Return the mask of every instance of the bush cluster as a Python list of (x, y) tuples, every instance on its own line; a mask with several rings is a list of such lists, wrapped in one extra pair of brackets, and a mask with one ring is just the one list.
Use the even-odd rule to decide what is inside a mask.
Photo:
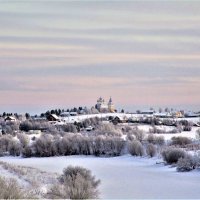
[(162, 151), (162, 156), (164, 160), (165, 161), (169, 164), (177, 163), (180, 158), (185, 158), (186, 154), (182, 149), (171, 147), (170, 147), (166, 148), (166, 149)]
[(136, 156), (143, 156), (144, 154), (144, 148), (141, 142), (136, 140), (132, 140), (134, 141), (129, 141), (128, 144), (128, 150), (131, 155)]
[(182, 157), (180, 158), (179, 159), (177, 163), (177, 171), (181, 172), (190, 171), (194, 169), (195, 169), (196, 165), (196, 164), (195, 160), (192, 156), (188, 155), (183, 158)]
[(26, 197), (25, 191), (22, 191), (19, 185), (15, 179), (6, 179), (2, 177), (0, 177), (0, 199), (24, 199), (28, 197), (27, 195)]
[(159, 133), (157, 134), (162, 133), (166, 133), (166, 130), (164, 129), (160, 129), (155, 126), (151, 126), (153, 127), (149, 129), (149, 133)]
[(101, 124), (101, 119), (97, 117), (93, 117), (95, 118), (90, 118), (86, 119), (82, 122), (81, 123), (81, 127), (86, 128), (89, 126), (96, 127), (100, 124)]
[(5, 134), (9, 134), (15, 136), (17, 131), (19, 130), (19, 122), (8, 122), (2, 121), (0, 124), (2, 129), (2, 133)]
[(138, 127), (133, 128), (135, 129), (129, 129), (127, 133), (126, 132), (127, 138), (127, 140), (131, 140), (129, 141), (135, 140), (139, 140), (137, 141), (143, 142), (145, 139), (146, 135), (143, 130), (138, 129)]
[(146, 150), (146, 154), (151, 157), (154, 157), (156, 154), (156, 146), (150, 143), (150, 144), (147, 145)]
[(19, 156), (21, 151), (21, 147), (20, 142), (16, 141), (11, 135), (4, 135), (0, 137), (0, 156), (6, 155), (7, 154), (15, 156)]
[(76, 126), (73, 124), (64, 124), (66, 125), (61, 125), (59, 126), (59, 130), (61, 130), (65, 132), (77, 133), (78, 131), (77, 126)]
[(94, 131), (93, 135), (98, 136), (98, 135), (113, 136), (118, 136), (118, 137), (122, 136), (122, 130), (117, 128), (113, 124), (109, 123), (110, 124), (105, 124), (99, 123), (97, 127), (97, 129), (98, 130)]
[(99, 194), (98, 187), (100, 183), (100, 180), (96, 180), (95, 176), (92, 175), (90, 170), (86, 169), (85, 168), (76, 166), (77, 167), (74, 167), (70, 166), (63, 170), (63, 174), (59, 178), (59, 184), (55, 185), (49, 190), (47, 194), (47, 198), (52, 199), (95, 199), (99, 197)]
[(27, 132), (31, 130), (38, 130), (45, 129), (49, 129), (50, 125), (51, 126), (47, 121), (42, 121), (30, 120), (26, 120), (22, 122), (21, 121), (19, 128), (22, 132), (23, 131)]
[(200, 130), (199, 128), (196, 132), (196, 139), (199, 140), (200, 140)]
[(192, 143), (192, 140), (190, 138), (186, 137), (179, 136), (177, 137), (173, 137), (171, 138), (172, 142), (171, 140), (171, 145), (181, 145), (179, 146), (190, 144)]
[(149, 134), (147, 137), (147, 141), (150, 143), (160, 145), (164, 145), (165, 144), (165, 140), (163, 136), (156, 136), (152, 134)]
[(39, 157), (60, 156), (59, 155), (65, 156), (70, 155), (84, 155), (107, 156), (117, 156), (121, 155), (122, 150), (124, 149), (125, 143), (121, 138), (117, 137), (103, 136), (99, 136), (95, 137), (91, 136), (90, 137), (81, 135), (79, 134), (68, 134), (61, 138), (62, 137), (55, 137), (46, 134), (37, 139), (36, 140), (32, 145), (33, 146), (24, 148), (23, 152), (22, 152), (24, 157), (36, 156)]

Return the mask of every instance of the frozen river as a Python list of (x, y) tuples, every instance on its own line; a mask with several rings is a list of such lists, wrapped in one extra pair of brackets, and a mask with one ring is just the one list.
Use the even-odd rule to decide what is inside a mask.
[(156, 164), (157, 159), (139, 158), (135, 158), (126, 154), (125, 156), (106, 158), (100, 158), (88, 156), (75, 156), (61, 157), (39, 158), (25, 158), (1, 157), (0, 160), (19, 165), (35, 167), (36, 168), (50, 172), (55, 172), (62, 173), (62, 170), (69, 165), (77, 165), (85, 167), (91, 170), (93, 175), (102, 180), (101, 181), (101, 185), (99, 189), (101, 193), (100, 197), (110, 199), (138, 198), (169, 199), (189, 199), (200, 198), (200, 172), (178, 173), (174, 168), (170, 168), (161, 164)]

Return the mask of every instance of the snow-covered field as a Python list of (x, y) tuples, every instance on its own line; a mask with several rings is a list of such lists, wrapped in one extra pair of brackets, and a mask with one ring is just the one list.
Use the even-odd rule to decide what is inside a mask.
[(62, 173), (62, 170), (69, 165), (77, 165), (85, 167), (91, 170), (94, 175), (101, 180), (100, 193), (101, 191), (101, 198), (113, 199), (138, 198), (153, 199), (168, 198), (194, 199), (199, 199), (200, 195), (199, 185), (200, 181), (200, 172), (195, 171), (186, 173), (180, 173), (176, 172), (175, 168), (171, 168), (162, 164), (155, 164), (160, 160), (156, 158), (153, 159), (133, 157), (129, 155), (124, 156), (108, 158), (100, 158), (89, 156), (75, 156), (61, 157), (39, 158), (26, 158), (28, 159), (13, 157), (1, 157), (0, 160), (6, 162), (18, 165), (34, 167), (43, 171)]
[[(180, 133), (166, 133), (171, 131), (175, 128), (170, 126), (165, 126), (159, 125), (161, 126), (155, 126), (159, 129), (164, 130), (167, 132), (165, 133), (153, 134), (159, 136), (164, 136), (165, 140), (169, 140), (173, 137), (179, 137), (177, 136), (187, 137), (192, 139), (196, 139), (196, 132), (199, 128), (200, 129), (199, 127), (192, 127), (192, 130), (190, 131), (183, 131)], [(137, 125), (138, 129), (142, 130), (147, 133), (149, 133), (149, 129), (152, 129), (152, 126), (151, 125), (147, 125), (141, 124), (143, 125)]]
[[(86, 119), (97, 117), (100, 118), (105, 118), (110, 116), (114, 117), (118, 117), (122, 119), (127, 119), (131, 118), (138, 119), (142, 117), (153, 117), (153, 115), (139, 114), (122, 113), (101, 113), (97, 114), (90, 114), (74, 116), (71, 116), (63, 118), (63, 120), (69, 123), (80, 122)], [(186, 120), (191, 122), (196, 123), (200, 122), (200, 117), (193, 117), (191, 118), (178, 118), (172, 119), (174, 118), (167, 118), (169, 119), (178, 121), (182, 120)]]

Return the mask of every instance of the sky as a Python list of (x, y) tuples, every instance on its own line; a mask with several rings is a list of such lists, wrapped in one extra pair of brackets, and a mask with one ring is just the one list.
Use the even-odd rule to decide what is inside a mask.
[(129, 111), (152, 107), (173, 107), (179, 109), (184, 108), (190, 110), (200, 110), (200, 2), (196, 1), (112, 1), (96, 0), (64, 1), (54, 0), (14, 1), (0, 0), (0, 112), (28, 112), (35, 113), (54, 108), (68, 108), (76, 106), (94, 106), (99, 95), (107, 100), (112, 97), (117, 108), (124, 108)]

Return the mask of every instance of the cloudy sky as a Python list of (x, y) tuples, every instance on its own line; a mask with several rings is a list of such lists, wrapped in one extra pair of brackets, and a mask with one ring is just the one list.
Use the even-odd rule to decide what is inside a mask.
[(5, 1), (1, 0), (0, 6), (0, 111), (37, 112), (50, 108), (65, 108), (84, 105), (91, 106), (95, 104), (97, 97), (102, 96), (107, 100), (111, 95), (117, 107), (133, 110), (137, 108), (161, 107), (165, 106), (200, 110), (200, 62), (200, 2), (196, 1), (105, 1), (82, 0), (78, 1)]

